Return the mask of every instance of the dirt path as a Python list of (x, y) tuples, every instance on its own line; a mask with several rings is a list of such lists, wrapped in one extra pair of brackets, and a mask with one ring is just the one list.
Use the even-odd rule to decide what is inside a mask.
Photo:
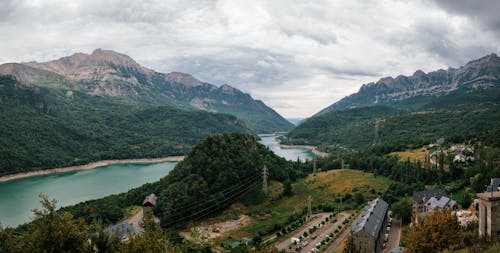
[(168, 157), (147, 159), (135, 159), (113, 160), (108, 160), (100, 161), (83, 165), (66, 167), (35, 171), (19, 173), (4, 176), (0, 177), (0, 182), (6, 182), (12, 180), (29, 177), (41, 175), (45, 175), (57, 173), (74, 171), (95, 169), (95, 168), (114, 164), (137, 163), (158, 163), (172, 161), (180, 161), (184, 159), (184, 156), (170, 156)]

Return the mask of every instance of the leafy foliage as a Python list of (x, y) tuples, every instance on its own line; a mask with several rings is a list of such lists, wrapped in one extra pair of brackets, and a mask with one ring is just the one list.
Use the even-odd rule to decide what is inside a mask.
[(439, 252), (446, 249), (452, 250), (461, 248), (463, 244), (464, 232), (460, 226), (456, 218), (451, 214), (449, 210), (438, 210), (426, 216), (422, 223), (411, 227), (407, 239), (407, 252), (413, 253), (414, 252)]

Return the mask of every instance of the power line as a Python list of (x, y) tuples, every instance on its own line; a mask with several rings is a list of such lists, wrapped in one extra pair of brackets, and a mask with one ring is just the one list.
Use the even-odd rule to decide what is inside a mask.
[[(193, 207), (197, 207), (214, 200), (218, 197), (215, 195), (217, 194), (211, 194), (211, 196), (201, 202), (198, 201), (193, 203), (185, 203), (182, 205), (174, 207), (175, 210), (188, 209), (192, 208)], [(220, 194), (225, 195), (231, 192), (237, 188), (246, 184), (251, 181), (258, 179), (262, 176), (258, 175), (253, 177), (246, 182), (241, 182), (238, 184), (233, 185), (227, 188), (222, 191), (217, 193), (218, 194)]]
[(193, 221), (205, 217), (218, 211), (227, 204), (232, 201), (237, 197), (242, 195), (248, 191), (254, 188), (258, 183), (258, 181), (256, 181), (248, 185), (240, 191), (234, 195), (224, 199), (221, 202), (204, 209), (198, 211), (193, 214), (179, 218), (166, 224), (167, 227), (176, 224), (180, 224), (180, 222), (185, 222), (183, 221), (191, 220)]

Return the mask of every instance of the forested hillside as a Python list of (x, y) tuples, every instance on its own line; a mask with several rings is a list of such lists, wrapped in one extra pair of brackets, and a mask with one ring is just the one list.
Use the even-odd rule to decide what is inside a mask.
[(129, 192), (110, 196), (101, 199), (88, 201), (64, 209), (70, 211), (77, 217), (82, 217), (89, 222), (94, 219), (100, 219), (106, 222), (116, 222), (122, 218), (125, 208), (134, 205), (141, 205), (145, 196), (154, 193), (159, 197), (157, 203), (156, 213), (161, 219), (162, 226), (169, 227), (213, 216), (219, 213), (237, 200), (245, 199), (250, 203), (260, 202), (263, 198), (262, 185), (262, 170), (265, 165), (269, 172), (269, 179), (279, 181), (292, 180), (307, 175), (298, 163), (287, 161), (283, 158), (277, 156), (256, 140), (253, 136), (233, 133), (229, 134), (212, 135), (198, 143), (183, 161), (179, 163), (169, 175), (152, 184), (146, 184)]
[(144, 158), (186, 154), (195, 143), (207, 135), (228, 132), (250, 132), (242, 121), (231, 115), (180, 109), (169, 106), (146, 106), (123, 98), (92, 96), (78, 91), (70, 92), (62, 89), (24, 86), (11, 77), (0, 75), (0, 147), (0, 175), (49, 168), (82, 164), (105, 159)]
[(326, 150), (351, 149), (361, 149), (376, 145), (386, 144), (419, 145), (432, 142), (442, 137), (462, 140), (477, 134), (498, 131), (500, 127), (500, 88), (493, 87), (467, 92), (456, 91), (444, 96), (420, 96), (397, 102), (393, 102), (383, 106), (364, 107), (334, 111), (311, 118), (291, 131), (283, 141), (284, 143), (317, 145)]

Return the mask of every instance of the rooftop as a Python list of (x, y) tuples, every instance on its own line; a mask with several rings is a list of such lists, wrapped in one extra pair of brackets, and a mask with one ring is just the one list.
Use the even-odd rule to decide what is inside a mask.
[(377, 238), (388, 210), (388, 204), (380, 198), (376, 199), (368, 202), (368, 203), (361, 212), (359, 216), (355, 221), (351, 227), (352, 233), (356, 233), (363, 230), (372, 236), (372, 237)]
[(418, 203), (424, 202), (423, 201), (424, 198), (429, 199), (432, 197), (438, 197), (447, 196), (446, 192), (442, 189), (435, 189), (431, 190), (427, 190), (416, 192), (413, 193), (413, 200)]
[(143, 206), (147, 204), (148, 203), (149, 203), (154, 206), (156, 205), (157, 196), (153, 193), (152, 193), (146, 197), (143, 202)]
[(500, 178), (492, 178), (490, 184), (487, 186), (486, 191), (487, 192), (500, 191)]

